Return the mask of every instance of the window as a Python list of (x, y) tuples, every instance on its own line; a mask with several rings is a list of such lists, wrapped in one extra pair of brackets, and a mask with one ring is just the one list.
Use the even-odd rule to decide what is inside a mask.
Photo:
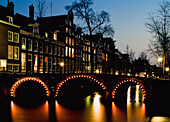
[(69, 46), (69, 57), (71, 57), (71, 48)]
[(43, 56), (40, 55), (39, 58), (39, 73), (43, 73)]
[(19, 72), (19, 64), (14, 64), (13, 67), (13, 72)]
[(14, 70), (12, 69), (13, 65), (12, 64), (8, 64), (7, 66), (7, 70), (10, 71)]
[(66, 37), (66, 44), (68, 44), (68, 37)]
[(34, 55), (34, 72), (37, 72), (38, 66), (38, 55)]
[(15, 43), (19, 43), (19, 33), (14, 33), (14, 41)]
[(14, 46), (14, 58), (15, 60), (19, 60), (19, 47)]
[(26, 38), (22, 38), (21, 43), (21, 48), (22, 50), (26, 50)]
[(53, 39), (56, 40), (57, 40), (57, 32), (55, 32), (53, 36)]
[(44, 53), (48, 53), (48, 45), (44, 45)]
[(49, 45), (49, 54), (52, 54), (52, 45)]
[(8, 45), (8, 59), (13, 59), (13, 46)]
[(13, 42), (13, 32), (9, 31), (8, 32), (8, 41)]
[(45, 32), (45, 37), (48, 38), (48, 34), (49, 33)]
[(28, 39), (28, 50), (31, 51), (32, 51), (32, 40), (30, 39)]
[(38, 52), (38, 41), (35, 41), (34, 44), (34, 51), (37, 52)]
[(44, 65), (45, 68), (45, 73), (48, 73), (48, 57), (45, 57), (44, 62), (45, 67)]
[(60, 48), (59, 46), (57, 52), (59, 53), (57, 53), (59, 57), (60, 55)]
[(49, 71), (52, 72), (52, 57), (49, 57)]
[(69, 53), (68, 48), (66, 45), (65, 49), (66, 47), (65, 52), (65, 56), (68, 56), (68, 51)]
[(74, 59), (74, 48), (72, 48), (72, 56)]
[(74, 39), (72, 39), (72, 46), (74, 46)]
[(39, 44), (39, 49), (40, 53), (43, 53), (43, 43), (41, 41)]
[(90, 53), (88, 56), (88, 62), (90, 62)]
[(106, 61), (108, 61), (108, 54), (106, 54)]
[(0, 71), (6, 71), (6, 68), (7, 60), (0, 59)]
[(71, 38), (69, 38), (69, 45), (73, 44), (71, 42)]
[(54, 45), (53, 50), (54, 55), (56, 55), (57, 51), (57, 47), (55, 46)]
[(90, 52), (90, 45), (88, 48), (88, 52)]
[(9, 22), (9, 23), (13, 24), (13, 17), (8, 16)]
[(21, 53), (21, 72), (25, 72), (26, 70), (26, 53)]
[(62, 46), (61, 51), (61, 55), (63, 58), (64, 54), (64, 48)]
[(32, 58), (32, 54), (28, 53), (28, 59), (27, 57), (28, 61), (28, 65), (27, 63), (28, 67), (27, 71), (30, 73), (32, 72), (32, 60), (33, 62)]
[(68, 27), (66, 27), (66, 33), (68, 33)]

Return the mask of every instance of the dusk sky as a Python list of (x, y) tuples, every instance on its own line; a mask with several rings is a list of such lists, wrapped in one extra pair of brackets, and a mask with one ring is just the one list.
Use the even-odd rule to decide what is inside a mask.
[[(112, 24), (115, 29), (115, 34), (113, 39), (116, 40), (116, 46), (123, 54), (125, 51), (126, 45), (128, 44), (131, 50), (135, 51), (135, 57), (139, 56), (140, 52), (145, 51), (148, 47), (149, 39), (152, 39), (152, 37), (148, 31), (144, 24), (147, 20), (148, 16), (148, 12), (152, 12), (159, 8), (159, 3), (162, 3), (162, 0), (94, 0), (94, 7), (93, 5), (94, 10), (100, 12), (98, 11), (104, 10), (111, 14), (111, 18)], [(50, 16), (51, 14), (51, 9), (50, 5), (51, 1), (52, 1), (53, 5), (52, 6), (52, 14), (53, 16), (57, 15), (66, 14), (67, 12), (64, 7), (71, 4), (74, 0), (51, 0), (46, 0), (49, 6), (47, 12), (46, 11), (46, 16)], [(35, 7), (35, 0), (27, 0), (23, 1), (19, 0), (10, 0), (10, 2), (13, 2), (15, 6), (15, 13), (19, 13), (23, 15), (28, 16), (29, 5), (34, 4)], [(0, 5), (6, 6), (7, 4), (7, 0), (0, 0)]]

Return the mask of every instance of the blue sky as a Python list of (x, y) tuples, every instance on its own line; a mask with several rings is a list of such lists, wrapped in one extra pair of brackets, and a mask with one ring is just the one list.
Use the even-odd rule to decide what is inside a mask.
[[(135, 57), (139, 56), (140, 52), (144, 51), (149, 48), (148, 47), (149, 39), (152, 39), (152, 37), (148, 31), (144, 24), (147, 20), (148, 16), (148, 12), (152, 12), (159, 8), (158, 7), (162, 0), (94, 0), (94, 6), (93, 6), (95, 11), (99, 11), (104, 10), (111, 14), (111, 22), (115, 30), (114, 40), (116, 40), (116, 46), (120, 51), (124, 53), (125, 51), (126, 45), (128, 44), (131, 50), (135, 51)], [(53, 5), (52, 9), (53, 15), (58, 15), (65, 14), (68, 12), (64, 9), (65, 5), (70, 5), (74, 0), (46, 0), (49, 5), (51, 2), (52, 1)], [(19, 13), (28, 16), (28, 11), (29, 5), (34, 4), (35, 6), (35, 0), (27, 0), (23, 1), (19, 0), (9, 0), (14, 3), (15, 7), (15, 13)], [(7, 4), (7, 0), (0, 0), (0, 5), (6, 6)], [(51, 15), (51, 10), (50, 5), (46, 13), (46, 17)]]

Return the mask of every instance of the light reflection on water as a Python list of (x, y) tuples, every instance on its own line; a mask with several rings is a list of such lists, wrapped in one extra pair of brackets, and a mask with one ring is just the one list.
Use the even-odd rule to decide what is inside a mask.
[[(84, 107), (79, 109), (70, 109), (62, 105), (60, 105), (56, 100), (55, 103), (55, 107), (50, 109), (48, 108), (50, 107), (48, 101), (40, 106), (32, 108), (28, 108), (22, 107), (16, 104), (11, 101), (11, 117), (13, 122), (23, 122), (27, 121), (32, 122), (32, 121), (41, 122), (49, 122), (50, 120), (50, 110), (54, 110), (55, 121), (58, 122), (127, 122), (125, 121), (132, 122), (144, 122), (148, 121), (148, 117), (146, 117), (146, 108), (144, 103), (140, 102), (140, 88), (136, 88), (135, 103), (131, 103), (131, 98), (130, 94), (131, 92), (131, 88), (129, 88), (128, 92), (127, 107), (127, 111), (117, 107), (113, 101), (110, 107), (110, 110), (108, 111), (106, 106), (100, 101), (101, 95), (96, 92), (92, 95), (88, 96), (84, 99)], [(170, 119), (165, 117), (153, 117), (152, 119), (151, 117), (151, 122), (160, 122), (169, 121)]]

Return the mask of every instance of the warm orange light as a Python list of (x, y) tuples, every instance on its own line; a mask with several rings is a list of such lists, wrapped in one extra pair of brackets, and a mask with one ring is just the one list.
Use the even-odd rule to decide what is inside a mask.
[(165, 70), (166, 71), (168, 72), (169, 71), (169, 67), (166, 67)]
[(10, 90), (10, 93), (11, 97), (15, 97), (15, 93), (17, 88), (24, 82), (30, 81), (30, 79), (33, 81), (40, 83), (44, 88), (46, 91), (46, 96), (49, 97), (49, 90), (47, 86), (44, 82), (37, 78), (33, 77), (26, 77), (24, 78), (23, 78), (14, 83)]
[(162, 62), (163, 58), (161, 57), (159, 57), (158, 60), (158, 62)]
[(119, 71), (115, 72), (115, 76), (116, 75), (120, 74), (117, 72)]
[(60, 62), (60, 66), (63, 67), (64, 66), (64, 62)]
[(127, 76), (130, 76), (130, 73), (127, 73)]

